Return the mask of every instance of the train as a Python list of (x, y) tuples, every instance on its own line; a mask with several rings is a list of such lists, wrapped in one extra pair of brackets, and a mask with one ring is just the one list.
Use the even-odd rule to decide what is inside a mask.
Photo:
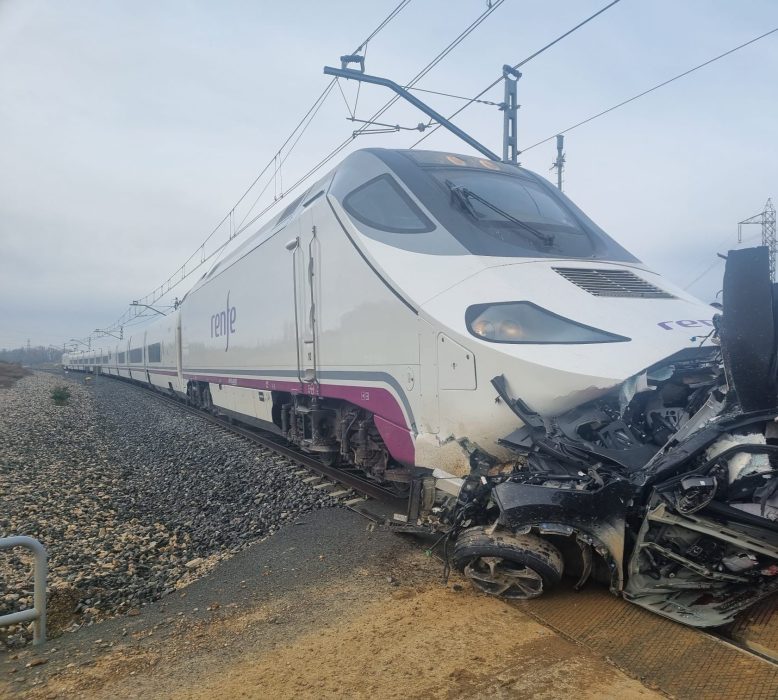
[[(716, 336), (716, 308), (693, 297), (642, 263), (540, 175), (514, 164), (448, 152), (370, 148), (353, 152), (199, 279), (175, 309), (142, 327), (126, 327), (123, 339), (63, 355), (64, 369), (116, 376), (177, 397), (210, 412), (281, 434), (290, 442), (328, 465), (357, 467), (368, 477), (410, 499), (406, 525), (433, 524), (458, 543), (458, 565), (485, 593), (534, 598), (557, 581), (563, 569), (592, 571), (590, 552), (604, 560), (612, 590), (627, 595), (627, 517), (622, 511), (635, 500), (618, 471), (638, 472), (656, 459), (703, 405), (721, 375), (720, 347), (709, 341)], [(602, 492), (618, 482), (622, 491), (612, 494), (584, 518), (542, 509), (574, 484), (580, 493)], [(694, 625), (721, 618), (655, 610)], [(528, 510), (522, 499), (531, 492), (541, 499)], [(573, 555), (561, 540), (576, 542)], [(565, 508), (581, 509), (574, 498)]]
[(499, 440), (516, 429), (516, 415), (496, 394), (490, 380), (501, 374), (508, 389), (544, 415), (556, 415), (607, 392), (666, 357), (694, 345), (693, 337), (711, 330), (713, 310), (648, 269), (585, 216), (564, 194), (527, 169), (482, 158), (447, 153), (367, 149), (350, 155), (194, 285), (174, 312), (117, 342), (64, 358), (65, 367), (82, 367), (146, 383), (188, 399), (192, 403), (286, 433), (294, 443), (327, 459), (349, 460), (379, 480), (407, 481), (410, 467), (426, 467), (461, 476), (467, 473), (473, 448), (502, 459), (509, 457)]

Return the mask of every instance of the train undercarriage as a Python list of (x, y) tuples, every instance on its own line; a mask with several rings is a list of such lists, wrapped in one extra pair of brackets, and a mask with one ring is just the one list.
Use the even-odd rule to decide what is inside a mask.
[[(407, 494), (411, 480), (431, 471), (404, 466), (392, 458), (374, 422), (372, 413), (347, 402), (335, 399), (271, 391), (273, 426), (286, 440), (304, 452), (316, 456), (325, 466), (355, 468), (377, 483), (387, 485), (400, 494)], [(209, 382), (189, 381), (187, 388), (187, 402), (194, 407), (216, 414), (224, 414), (228, 419), (233, 416), (214, 405)]]
[(327, 466), (345, 466), (358, 468), (376, 482), (393, 484), (402, 492), (414, 477), (415, 470), (403, 466), (392, 459), (375, 424), (370, 412), (345, 402), (312, 396), (281, 394), (274, 393), (274, 421), (286, 438), (305, 452), (316, 454)]

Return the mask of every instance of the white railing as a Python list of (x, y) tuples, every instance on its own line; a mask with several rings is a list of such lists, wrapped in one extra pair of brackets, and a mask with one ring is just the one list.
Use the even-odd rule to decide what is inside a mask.
[(46, 599), (47, 577), (47, 555), (45, 547), (36, 539), (26, 536), (14, 536), (0, 539), (0, 551), (17, 547), (23, 547), (33, 552), (34, 556), (34, 582), (33, 607), (20, 611), (0, 616), (0, 626), (5, 626), (22, 623), (32, 620), (34, 624), (33, 633), (33, 645), (42, 644), (46, 639)]

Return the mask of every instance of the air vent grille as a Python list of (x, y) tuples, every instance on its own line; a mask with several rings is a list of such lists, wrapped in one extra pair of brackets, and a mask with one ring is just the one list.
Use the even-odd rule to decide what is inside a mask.
[(639, 277), (629, 270), (620, 269), (560, 268), (552, 268), (559, 274), (569, 281), (593, 295), (605, 297), (615, 297), (665, 299), (672, 299), (676, 297)]

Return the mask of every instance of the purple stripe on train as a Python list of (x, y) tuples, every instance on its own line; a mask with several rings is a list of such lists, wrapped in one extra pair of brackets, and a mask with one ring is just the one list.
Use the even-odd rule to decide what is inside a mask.
[(280, 391), (341, 399), (370, 411), (377, 417), (375, 423), (392, 457), (404, 463), (413, 464), (415, 460), (414, 441), (399, 402), (388, 390), (380, 387), (325, 384), (312, 384), (264, 379), (256, 379), (241, 377), (183, 373), (186, 379), (269, 391)]

